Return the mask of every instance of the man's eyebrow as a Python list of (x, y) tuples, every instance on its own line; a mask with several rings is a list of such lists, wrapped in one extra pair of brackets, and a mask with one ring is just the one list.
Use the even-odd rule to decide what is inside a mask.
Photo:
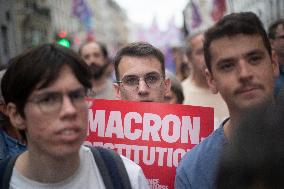
[(140, 77), (138, 75), (131, 74), (123, 76), (123, 78), (128, 77)]
[(151, 72), (146, 73), (143, 75), (138, 75), (132, 74), (126, 75), (122, 78), (127, 77), (138, 77), (145, 76), (153, 74), (159, 74), (159, 73), (155, 71), (151, 71)]
[(236, 60), (236, 58), (230, 57), (226, 58), (222, 58), (217, 61), (217, 66), (225, 63), (232, 62), (235, 60)]
[(263, 55), (266, 53), (262, 50), (258, 49), (254, 50), (253, 50), (245, 54), (245, 57), (248, 57), (254, 55)]
[[(257, 49), (250, 51), (243, 55), (243, 57), (248, 57), (254, 55), (263, 55), (266, 53), (262, 50), (260, 49)], [(217, 61), (217, 65), (225, 63), (234, 61), (235, 60), (237, 59), (233, 57), (227, 57), (229, 58), (224, 57), (226, 58), (221, 58)]]
[[(58, 93), (62, 93), (62, 91), (55, 90), (43, 89), (44, 90), (34, 91), (34, 94), (32, 95), (45, 95)], [(68, 90), (68, 93), (72, 92), (76, 92), (81, 90), (85, 90), (85, 88), (83, 87), (78, 87), (70, 90)]]
[(154, 71), (150, 72), (149, 72), (144, 75), (156, 74), (160, 74), (158, 72)]

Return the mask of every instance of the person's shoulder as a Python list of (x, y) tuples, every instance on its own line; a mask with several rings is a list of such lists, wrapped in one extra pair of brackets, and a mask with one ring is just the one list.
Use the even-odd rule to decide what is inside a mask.
[(195, 146), (192, 150), (193, 152), (202, 153), (205, 151), (210, 152), (210, 151), (214, 151), (215, 149), (220, 147), (219, 144), (223, 143), (225, 139), (223, 127), (220, 127), (217, 129), (207, 137), (199, 144)]
[(216, 169), (218, 162), (219, 154), (223, 147), (222, 143), (224, 143), (224, 139), (223, 128), (219, 128), (216, 130), (204, 140), (184, 155), (177, 168), (175, 184), (177, 188), (186, 188), (190, 187), (195, 188), (207, 188), (212, 185), (214, 179), (212, 179), (214, 176), (214, 172)]
[[(131, 185), (133, 189), (148, 189), (149, 187), (147, 179), (146, 179), (141, 167), (137, 164), (124, 156), (118, 154), (116, 154), (120, 156), (124, 165), (130, 180)], [(80, 150), (80, 153), (86, 157), (87, 155), (88, 157), (88, 158), (92, 156), (92, 153), (90, 148), (85, 146), (82, 146)], [(116, 151), (115, 153), (117, 153)]]
[(134, 189), (148, 189), (149, 187), (148, 181), (147, 180), (145, 176), (141, 167), (137, 164), (131, 160), (122, 155), (120, 155), (127, 171), (131, 184)]
[(127, 167), (131, 168), (131, 170), (137, 171), (142, 170), (140, 166), (133, 161), (122, 155), (120, 155), (121, 158), (126, 168)]
[(178, 166), (177, 171), (186, 167), (187, 170), (194, 169), (201, 169), (207, 164), (205, 163), (209, 161), (210, 163), (214, 158), (214, 154), (219, 153), (222, 147), (222, 143), (224, 143), (224, 137), (223, 128), (218, 128), (199, 144), (195, 146), (195, 147), (185, 154)]
[(90, 147), (88, 146), (82, 145), (80, 148), (80, 153), (90, 153), (91, 154), (92, 153)]
[(1, 127), (0, 129), (0, 160), (2, 160), (6, 158), (7, 156), (7, 150), (5, 138), (5, 134), (3, 129)]

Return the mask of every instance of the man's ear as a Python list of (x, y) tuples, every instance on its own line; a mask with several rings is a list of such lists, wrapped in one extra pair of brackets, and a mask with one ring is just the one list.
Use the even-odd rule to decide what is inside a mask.
[(209, 88), (213, 94), (217, 94), (218, 92), (218, 90), (216, 86), (216, 83), (211, 72), (206, 68), (205, 71), (205, 75), (207, 82), (207, 83), (209, 87)]
[(115, 92), (115, 94), (116, 98), (121, 100), (121, 94), (120, 87), (118, 83), (113, 83), (114, 88)]
[(24, 119), (20, 114), (17, 109), (15, 104), (10, 102), (10, 103), (7, 104), (6, 110), (9, 117), (12, 125), (18, 129), (21, 130), (25, 130), (26, 128), (25, 121)]
[(275, 77), (278, 77), (279, 75), (279, 62), (278, 57), (275, 51), (276, 50), (272, 50), (272, 53), (271, 60), (273, 72)]
[(171, 81), (168, 77), (168, 79), (165, 79), (165, 94), (168, 94), (170, 92), (171, 88)]

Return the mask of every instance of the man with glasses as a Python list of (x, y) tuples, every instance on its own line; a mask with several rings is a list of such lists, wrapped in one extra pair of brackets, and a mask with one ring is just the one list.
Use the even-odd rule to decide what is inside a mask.
[(165, 79), (165, 70), (164, 57), (161, 51), (148, 43), (140, 42), (132, 43), (119, 50), (116, 55), (114, 59), (115, 73), (117, 81), (114, 85), (116, 93), (117, 98), (123, 100), (137, 101), (146, 102), (164, 102), (165, 95), (169, 92), (171, 85), (169, 79)]
[[(16, 159), (8, 186), (12, 189), (28, 188), (33, 189), (50, 188), (59, 189), (66, 188), (70, 189), (85, 188), (105, 188), (102, 175), (98, 168), (98, 163), (95, 161), (90, 148), (81, 146), (87, 134), (88, 116), (88, 108), (85, 99), (86, 92), (91, 86), (90, 81), (91, 77), (86, 64), (76, 53), (69, 49), (55, 45), (46, 44), (36, 48), (31, 49), (11, 60), (11, 62), (3, 78), (1, 87), (9, 116), (12, 123), (16, 128), (25, 131), (28, 147), (27, 151), (19, 155)], [(148, 188), (148, 184), (140, 167), (129, 159), (121, 157), (129, 177), (132, 188)], [(0, 164), (0, 168), (4, 167)]]

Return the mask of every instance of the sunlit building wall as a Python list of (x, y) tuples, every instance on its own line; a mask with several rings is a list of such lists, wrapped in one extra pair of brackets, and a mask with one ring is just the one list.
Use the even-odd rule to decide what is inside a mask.
[(48, 0), (48, 2), (51, 12), (52, 30), (52, 34), (54, 38), (55, 34), (61, 31), (65, 31), (72, 37), (78, 33), (79, 33), (84, 30), (84, 28), (79, 19), (73, 15), (72, 14), (72, 0)]
[(11, 39), (15, 38), (14, 37), (13, 33), (15, 32), (13, 27), (15, 23), (13, 15), (12, 16), (13, 11), (12, 6), (12, 1), (0, 0), (0, 24), (1, 28), (0, 39), (0, 64), (6, 64), (10, 56), (14, 55), (16, 50), (16, 41)]
[(51, 23), (50, 10), (45, 0), (23, 0), (5, 1), (1, 0), (0, 12), (1, 16), (1, 38), (0, 36), (1, 41), (0, 45), (1, 49), (1, 63), (6, 64), (9, 59), (14, 56), (26, 49), (48, 41), (51, 34)]
[(95, 39), (104, 43), (108, 46), (111, 54), (114, 54), (119, 47), (123, 44), (127, 43), (129, 38), (128, 33), (127, 20), (126, 16), (124, 12), (118, 4), (112, 0), (87, 0), (89, 6), (90, 6), (92, 13), (92, 28), (94, 32)]

